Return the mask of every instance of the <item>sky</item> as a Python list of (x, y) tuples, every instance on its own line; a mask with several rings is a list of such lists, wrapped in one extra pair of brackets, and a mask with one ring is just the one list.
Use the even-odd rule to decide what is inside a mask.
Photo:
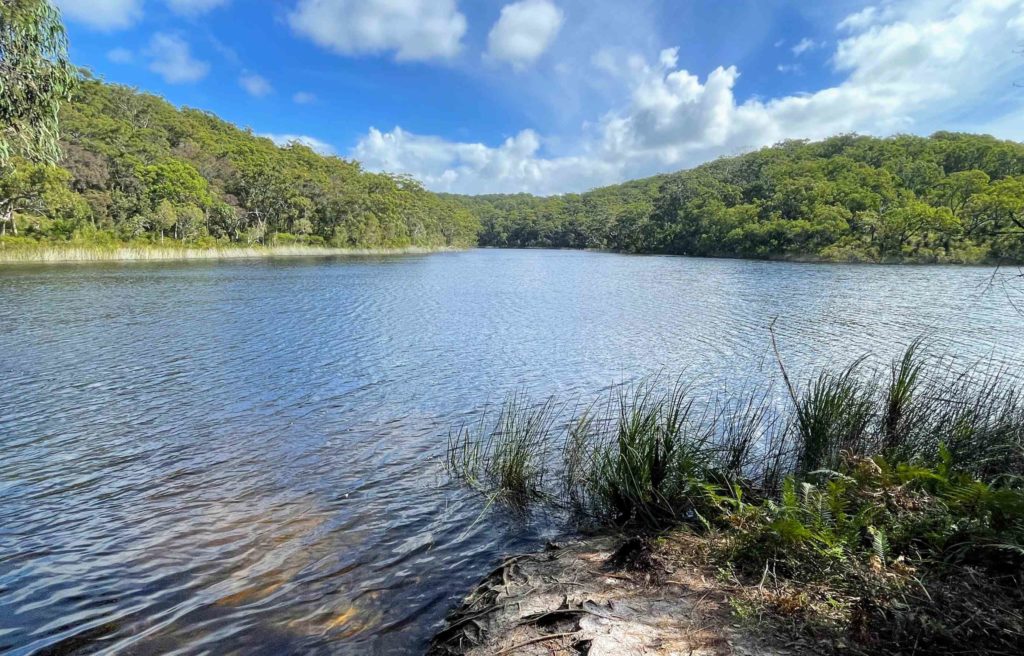
[(683, 168), (790, 139), (819, 139), (842, 132), (881, 135), (959, 130), (1024, 141), (1024, 0), (88, 0), (56, 0), (67, 23), (73, 60), (103, 79), (161, 95), (175, 104), (207, 110), (283, 144), (296, 139), (324, 153), (359, 160), (368, 169), (412, 174), (432, 190), (462, 193), (567, 193)]

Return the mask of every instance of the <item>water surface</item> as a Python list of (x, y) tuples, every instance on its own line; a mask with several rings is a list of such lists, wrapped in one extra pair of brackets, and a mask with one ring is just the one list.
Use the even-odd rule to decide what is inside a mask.
[(773, 316), (786, 365), (796, 377), (819, 365), (848, 362), (867, 350), (887, 359), (924, 332), (933, 348), (1016, 367), (1024, 356), (1024, 322), (982, 268), (811, 265), (549, 251), (477, 251), (424, 256), (147, 264), (7, 267), (0, 273), (0, 653), (418, 654), (446, 611), (505, 552), (534, 548), (564, 528), (544, 516), (527, 521), (483, 510), (481, 499), (447, 483), (439, 467), (449, 429), (514, 388), (590, 399), (613, 383), (662, 371), (740, 387), (775, 375), (766, 329)]

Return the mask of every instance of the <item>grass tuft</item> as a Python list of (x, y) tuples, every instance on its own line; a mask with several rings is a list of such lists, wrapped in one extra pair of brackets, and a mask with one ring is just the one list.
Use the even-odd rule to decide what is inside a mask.
[[(508, 398), (493, 429), (456, 432), (449, 442), (449, 470), (478, 488), (519, 502), (542, 498), (562, 504), (583, 521), (641, 532), (659, 532), (678, 524), (708, 536), (716, 566), (753, 582), (738, 604), (761, 617), (778, 616), (798, 631), (828, 634), (835, 645), (850, 640), (863, 647), (907, 654), (924, 647), (931, 653), (1003, 653), (1006, 645), (1024, 643), (1024, 454), (1024, 403), (1015, 376), (977, 366), (955, 371), (944, 359), (928, 359), (918, 339), (887, 366), (871, 369), (863, 357), (843, 370), (818, 372), (801, 388), (785, 380), (790, 404), (777, 404), (771, 388), (737, 396), (702, 397), (680, 382), (665, 387), (655, 378), (615, 389), (604, 403), (592, 403), (563, 421), (563, 409), (552, 400), (536, 406), (519, 393)], [(1001, 615), (987, 619), (980, 608), (998, 608)], [(561, 463), (551, 456), (561, 443)]]

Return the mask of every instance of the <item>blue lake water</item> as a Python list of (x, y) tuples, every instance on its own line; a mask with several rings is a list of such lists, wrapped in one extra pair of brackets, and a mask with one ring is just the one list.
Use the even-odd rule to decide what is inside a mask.
[(867, 351), (883, 362), (923, 333), (931, 350), (1014, 369), (1024, 366), (1024, 319), (987, 268), (815, 265), (553, 251), (478, 250), (424, 256), (4, 267), (0, 271), (0, 650), (13, 654), (283, 654), (420, 653), (446, 612), (504, 552), (532, 549), (563, 530), (559, 522), (542, 516), (524, 519), (485, 509), (481, 498), (448, 482), (441, 467), (448, 430), (514, 390), (590, 399), (616, 383), (658, 373), (684, 374), (708, 385), (748, 386), (775, 377), (767, 327), (774, 317), (782, 357), (794, 378), (823, 365), (846, 364)]

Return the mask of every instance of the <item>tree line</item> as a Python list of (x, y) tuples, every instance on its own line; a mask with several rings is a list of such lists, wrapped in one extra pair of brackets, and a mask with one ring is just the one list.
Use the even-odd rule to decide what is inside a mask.
[(542, 198), (525, 194), (456, 197), (481, 220), (481, 246), (587, 248), (629, 252), (756, 258), (786, 258), (852, 261), (969, 262), (1024, 261), (1024, 145), (983, 135), (942, 132), (926, 137), (899, 135), (887, 139), (845, 134), (818, 142), (789, 141), (740, 156), (724, 158), (684, 171), (585, 192)]
[(234, 126), (209, 113), (189, 108), (178, 109), (163, 99), (123, 86), (103, 83), (83, 73), (68, 101), (59, 106), (60, 156), (51, 162), (12, 156), (0, 181), (0, 205), (11, 210), (0, 229), (0, 233), (36, 240), (71, 240), (90, 243), (159, 242), (169, 238), (208, 247), (221, 243), (264, 244), (298, 243), (353, 248), (373, 248), (466, 246), (475, 244), (478, 227), (475, 217), (460, 204), (427, 191), (411, 177), (364, 171), (357, 162), (319, 154), (297, 142), (280, 148), (270, 140)]
[(97, 80), (72, 66), (59, 13), (46, 0), (8, 0), (0, 8), (0, 246), (67, 240), (86, 244), (151, 243), (172, 239), (200, 246), (297, 243), (355, 248), (470, 246), (589, 248), (625, 252), (761, 258), (798, 258), (853, 261), (969, 262), (1024, 262), (1024, 144), (978, 135), (940, 132), (928, 137), (901, 135), (888, 138), (843, 135), (817, 142), (789, 141), (740, 156), (723, 158), (688, 170), (574, 194), (540, 198), (528, 194), (464, 196), (431, 193), (409, 176), (364, 171), (356, 161), (322, 155), (297, 142), (283, 147), (200, 110), (175, 107), (159, 97)]

